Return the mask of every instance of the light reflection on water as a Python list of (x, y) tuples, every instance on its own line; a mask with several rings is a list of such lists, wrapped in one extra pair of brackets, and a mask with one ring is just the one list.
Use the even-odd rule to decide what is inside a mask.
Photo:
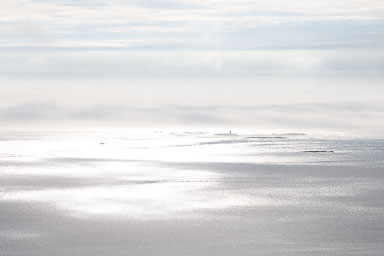
[[(384, 186), (383, 153), (384, 139), (354, 139), (342, 137), (312, 136), (300, 134), (262, 136), (251, 134), (236, 135), (203, 133), (167, 133), (139, 134), (105, 132), (101, 133), (29, 133), (25, 134), (5, 133), (0, 135), (0, 206), (5, 205), (0, 212), (0, 239), (11, 244), (16, 241), (47, 243), (53, 240), (60, 244), (80, 233), (100, 244), (105, 238), (98, 240), (80, 228), (85, 224), (90, 231), (95, 224), (104, 225), (116, 222), (123, 227), (132, 228), (133, 223), (145, 221), (160, 223), (167, 222), (160, 234), (172, 236), (174, 240), (185, 235), (184, 230), (177, 231), (172, 230), (174, 223), (185, 222), (186, 228), (196, 228), (195, 223), (204, 222), (204, 232), (198, 232), (190, 239), (198, 239), (218, 230), (225, 230), (241, 240), (234, 239), (238, 245), (247, 241), (251, 256), (257, 246), (251, 244), (256, 233), (262, 244), (269, 244), (266, 250), (281, 248), (283, 254), (290, 250), (296, 255), (295, 250), (301, 251), (326, 250), (318, 243), (330, 243), (328, 237), (330, 229), (338, 242), (335, 246), (344, 252), (346, 239), (349, 247), (358, 245), (354, 239), (358, 236), (361, 241), (366, 241), (366, 252), (377, 252), (384, 243), (377, 238), (384, 226)], [(37, 207), (38, 216), (55, 216), (56, 221), (40, 220), (37, 225), (31, 218)], [(77, 254), (60, 251), (61, 246), (55, 245), (49, 250), (74, 255), (89, 255), (80, 250)], [(69, 232), (67, 223), (75, 222), (80, 227)], [(125, 231), (111, 231), (111, 236), (124, 237)], [(219, 239), (211, 241), (214, 246), (228, 247)], [(151, 237), (153, 225), (141, 231)], [(102, 237), (105, 230), (93, 230)], [(211, 221), (218, 223), (219, 227), (209, 226)], [(308, 241), (301, 244), (293, 239)], [(95, 252), (93, 246), (86, 252)], [(51, 225), (57, 225), (53, 231)], [(360, 235), (362, 227), (365, 231)]]
[[(242, 166), (234, 165), (230, 171), (226, 170), (207, 168), (203, 164), (218, 163), (292, 164), (363, 165), (368, 162), (363, 159), (376, 160), (367, 163), (379, 166), (382, 160), (379, 156), (382, 152), (383, 141), (373, 140), (318, 139), (305, 135), (283, 135), (258, 136), (198, 133), (133, 135), (109, 133), (71, 134), (66, 133), (44, 134), (7, 134), (2, 136), (0, 157), (2, 164), (2, 176), (10, 180), (14, 177), (24, 177), (26, 181), (20, 186), (4, 186), (1, 190), (1, 199), (5, 201), (18, 201), (47, 202), (76, 216), (99, 215), (117, 215), (132, 218), (172, 218), (183, 216), (193, 217), (194, 213), (209, 209), (219, 209), (245, 207), (271, 207), (294, 204), (307, 198), (352, 196), (369, 185), (381, 185), (373, 183), (356, 185), (354, 180), (339, 180), (340, 184), (323, 184), (309, 183), (312, 187), (291, 187), (296, 181), (290, 181), (295, 176), (289, 177), (286, 181), (287, 188), (270, 188), (276, 180), (254, 179), (259, 172), (249, 173), (240, 181), (245, 187), (235, 185)], [(52, 181), (63, 177), (77, 179), (77, 184), (73, 188), (71, 183), (60, 187), (50, 187), (50, 182), (28, 185), (28, 179), (34, 176), (50, 176)], [(253, 179), (253, 187), (245, 188), (247, 183)], [(300, 185), (307, 184), (303, 178)], [(271, 174), (260, 172), (266, 177)]]

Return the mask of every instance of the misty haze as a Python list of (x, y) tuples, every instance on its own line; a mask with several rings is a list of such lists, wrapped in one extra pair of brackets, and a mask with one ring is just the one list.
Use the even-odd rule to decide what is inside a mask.
[(214, 255), (253, 256), (279, 255), (306, 256), (384, 255), (384, 2), (380, 0), (297, 0), (293, 1), (227, 0), (94, 0), (1, 0), (0, 9), (0, 256), (91, 256)]

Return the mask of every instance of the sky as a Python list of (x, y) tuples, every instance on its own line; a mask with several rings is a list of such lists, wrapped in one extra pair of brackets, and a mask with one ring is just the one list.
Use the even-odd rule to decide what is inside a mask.
[(149, 127), (153, 128), (176, 127), (187, 129), (217, 128), (227, 130), (245, 128), (268, 131), (318, 131), (373, 135), (384, 135), (384, 0), (342, 0), (338, 1), (298, 0), (285, 1), (281, 0), (208, 0), (202, 1), (180, 0), (166, 1), (144, 0), (1, 0), (0, 5), (0, 126), (5, 129), (75, 127)]

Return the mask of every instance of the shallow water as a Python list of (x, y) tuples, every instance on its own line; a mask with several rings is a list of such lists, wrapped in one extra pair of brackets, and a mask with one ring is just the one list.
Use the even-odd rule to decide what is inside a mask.
[(147, 133), (111, 132), (46, 132), (0, 133), (0, 246), (2, 255), (232, 255), (384, 255), (384, 250), (384, 140), (324, 134), (226, 134), (202, 132), (163, 132)]

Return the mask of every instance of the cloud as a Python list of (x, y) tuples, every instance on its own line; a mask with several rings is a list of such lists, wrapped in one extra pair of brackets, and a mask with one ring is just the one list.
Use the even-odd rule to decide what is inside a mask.
[(33, 127), (41, 125), (52, 124), (60, 125), (65, 124), (69, 127), (81, 125), (125, 126), (136, 127), (151, 125), (151, 127), (175, 126), (206, 127), (252, 127), (260, 129), (300, 129), (304, 130), (311, 129), (318, 131), (326, 130), (357, 131), (380, 133), (384, 127), (384, 105), (357, 102), (335, 103), (324, 104), (314, 103), (271, 105), (225, 106), (220, 105), (202, 106), (167, 105), (150, 108), (136, 108), (123, 105), (97, 105), (85, 107), (79, 107), (60, 105), (53, 103), (25, 103), (0, 109), (0, 122), (6, 125), (19, 125), (28, 121)]
[(26, 50), (21, 52), (0, 52), (3, 61), (0, 65), (0, 73), (4, 76), (31, 77), (35, 76), (54, 77), (126, 77), (139, 76), (143, 77), (166, 76), (192, 76), (196, 77), (203, 76), (283, 76), (289, 75), (302, 76), (318, 75), (327, 76), (354, 76), (365, 75), (382, 76), (384, 67), (384, 50), (340, 50), (336, 51), (322, 50), (283, 50), (269, 51), (265, 50), (251, 51), (184, 51), (180, 50), (166, 51), (159, 50), (153, 51), (140, 50), (136, 51), (119, 50), (113, 51), (104, 50), (90, 51), (64, 51), (56, 50), (46, 51)]
[[(245, 0), (238, 1), (230, 0), (212, 0), (200, 2), (192, 1), (171, 1), (137, 0), (123, 1), (119, 0), (81, 1), (18, 1), (4, 0), (0, 10), (1, 46), (14, 46), (69, 47), (84, 46), (84, 40), (88, 39), (88, 48), (96, 47), (90, 42), (101, 40), (106, 47), (122, 47), (110, 42), (132, 39), (144, 39), (148, 48), (168, 46), (169, 50), (177, 46), (184, 48), (203, 48), (209, 46), (227, 48), (248, 49), (252, 47), (281, 47), (285, 44), (292, 47), (300, 47), (303, 42), (306, 46), (332, 44), (355, 46), (363, 38), (366, 42), (362, 45), (366, 47), (383, 44), (382, 30), (384, 6), (381, 1), (374, 0), (364, 1), (359, 0), (339, 1), (335, 3), (331, 1), (287, 1), (277, 0), (273, 1)], [(159, 41), (167, 43), (158, 46)]]
[[(80, 0), (23, 0), (17, 1), (5, 0), (0, 3), (0, 72), (3, 81), (1, 85), (1, 123), (42, 122), (46, 123), (63, 122), (98, 123), (105, 122), (143, 125), (152, 124), (225, 124), (252, 125), (257, 120), (266, 125), (308, 126), (371, 127), (381, 124), (379, 120), (383, 113), (363, 104), (381, 100), (380, 96), (384, 65), (383, 41), (384, 6), (381, 0), (306, 1), (302, 0), (285, 1), (281, 0), (211, 0), (203, 1), (181, 0)], [(332, 102), (359, 101), (364, 105), (331, 105)], [(312, 79), (305, 85), (291, 78)], [(257, 107), (241, 108), (233, 106), (258, 104)], [(101, 79), (110, 80), (107, 86), (98, 84)], [(167, 78), (178, 79), (180, 81), (168, 83)], [(335, 79), (330, 84), (320, 78)], [(261, 81), (268, 76), (276, 81)], [(207, 104), (211, 109), (196, 109)], [(175, 104), (175, 108), (164, 108), (168, 104)], [(52, 82), (48, 86), (45, 80)]]
[(29, 65), (43, 65), (48, 64), (48, 62), (46, 58), (42, 57), (33, 57), (25, 59), (24, 64)]
[(53, 120), (62, 119), (64, 111), (63, 107), (53, 103), (30, 103), (25, 103), (7, 107), (0, 109), (0, 119), (4, 122), (26, 122), (30, 121), (34, 122), (44, 120)]

